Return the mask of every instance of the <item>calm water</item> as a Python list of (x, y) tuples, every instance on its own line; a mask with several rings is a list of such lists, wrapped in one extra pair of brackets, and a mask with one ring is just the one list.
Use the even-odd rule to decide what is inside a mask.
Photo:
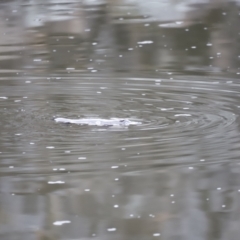
[[(150, 239), (173, 240), (238, 240), (240, 233), (240, 80), (240, 1), (187, 0), (183, 1), (105, 0), (43, 0), (15, 1), (0, 1), (0, 239), (7, 240), (146, 240)], [(57, 123), (54, 118), (89, 118), (108, 119), (112, 118), (137, 119), (142, 124), (116, 127)]]

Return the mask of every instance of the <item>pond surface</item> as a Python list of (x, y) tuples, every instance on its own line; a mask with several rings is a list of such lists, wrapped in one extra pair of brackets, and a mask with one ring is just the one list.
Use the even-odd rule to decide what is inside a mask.
[[(24, 0), (0, 2), (0, 200), (0, 240), (85, 240), (89, 239), (108, 240), (143, 240), (150, 239), (173, 240), (238, 240), (240, 233), (240, 117), (240, 5), (239, 1), (163, 1), (129, 1), (110, 1)], [(79, 124), (59, 122), (53, 119), (88, 119), (92, 124)], [(105, 123), (122, 119), (133, 122), (117, 127)]]

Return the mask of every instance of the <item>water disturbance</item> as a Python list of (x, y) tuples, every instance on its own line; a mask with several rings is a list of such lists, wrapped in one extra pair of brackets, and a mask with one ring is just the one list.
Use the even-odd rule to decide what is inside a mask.
[(40, 1), (0, 1), (0, 199), (0, 239), (9, 240), (72, 240), (87, 239), (110, 240), (143, 240), (150, 239), (173, 240), (210, 240), (225, 239), (234, 240), (239, 238), (240, 202), (240, 90), (239, 0), (219, 4), (214, 1), (172, 1), (118, 1)]

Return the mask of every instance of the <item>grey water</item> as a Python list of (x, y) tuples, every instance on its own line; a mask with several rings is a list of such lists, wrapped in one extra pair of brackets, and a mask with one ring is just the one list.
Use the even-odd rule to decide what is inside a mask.
[(240, 1), (190, 0), (175, 1), (157, 0), (13, 0), (0, 2), (0, 240), (147, 240), (151, 239), (170, 240), (238, 240), (240, 233), (240, 24)]

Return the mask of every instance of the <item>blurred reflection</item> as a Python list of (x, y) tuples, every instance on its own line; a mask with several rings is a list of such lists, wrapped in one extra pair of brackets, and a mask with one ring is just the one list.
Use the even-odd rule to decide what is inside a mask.
[(103, 71), (116, 70), (132, 71), (152, 69), (156, 70), (161, 68), (190, 71), (206, 71), (211, 72), (225, 70), (235, 72), (240, 58), (237, 53), (239, 48), (239, 25), (238, 2), (222, 3), (214, 1), (151, 1), (147, 3), (143, 1), (85, 1), (81, 2), (75, 1), (50, 1), (40, 2), (36, 0), (30, 2), (18, 3), (14, 1), (9, 3), (1, 3), (1, 30), (2, 34), (1, 41), (1, 69), (10, 71), (21, 68), (23, 62), (25, 68), (36, 70), (49, 68), (58, 70), (75, 69), (88, 72), (95, 70)]

